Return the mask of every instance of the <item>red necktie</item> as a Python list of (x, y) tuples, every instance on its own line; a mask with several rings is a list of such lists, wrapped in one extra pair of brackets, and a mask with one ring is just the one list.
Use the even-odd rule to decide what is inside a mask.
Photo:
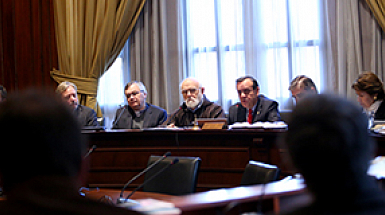
[(251, 123), (252, 125), (253, 118), (252, 113), (252, 109), (249, 109), (248, 121), (250, 125)]

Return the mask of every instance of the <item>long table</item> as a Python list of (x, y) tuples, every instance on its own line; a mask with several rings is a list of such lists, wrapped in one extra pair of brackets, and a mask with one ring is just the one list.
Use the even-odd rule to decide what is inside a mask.
[[(259, 209), (264, 212), (273, 212), (276, 214), (307, 204), (311, 202), (311, 197), (307, 192), (302, 180), (294, 179), (289, 179), (263, 185), (254, 185), (254, 186), (220, 189), (181, 196), (173, 196), (154, 193), (137, 192), (130, 198), (135, 200), (142, 199), (148, 199), (148, 198), (160, 200), (174, 204), (176, 208), (179, 208), (183, 214), (239, 214), (240, 212), (257, 211)], [(84, 191), (86, 197), (91, 199), (98, 200), (103, 199), (100, 197), (106, 197), (113, 205), (119, 197), (120, 190), (106, 189)], [(130, 192), (126, 192), (125, 196)]]
[[(90, 173), (88, 183), (88, 187), (114, 188), (121, 188), (127, 181), (146, 167), (148, 159), (150, 155), (162, 155), (169, 150), (173, 156), (187, 156), (200, 157), (202, 161), (198, 178), (197, 191), (204, 191), (217, 188), (226, 188), (238, 186), (240, 182), (245, 167), (249, 160), (254, 160), (276, 165), (281, 168), (283, 176), (291, 174), (294, 170), (290, 167), (285, 159), (285, 150), (280, 146), (281, 138), (285, 133), (286, 129), (248, 129), (226, 130), (162, 130), (155, 129), (151, 130), (118, 130), (96, 131), (84, 131), (83, 135), (88, 138), (90, 146), (95, 144), (97, 148), (90, 156), (91, 160)], [(371, 135), (376, 139), (379, 144), (377, 155), (385, 155), (385, 137), (381, 135), (375, 135)], [(143, 182), (143, 176), (129, 186), (129, 190)]]
[[(274, 130), (265, 130), (261, 129), (245, 130), (155, 130), (113, 130), (97, 132), (84, 131), (83, 135), (88, 138), (90, 146), (95, 144), (98, 148), (90, 155), (91, 159), (90, 174), (88, 185), (91, 187), (97, 187), (120, 188), (124, 184), (132, 177), (146, 167), (148, 159), (150, 155), (162, 155), (169, 150), (173, 156), (185, 156), (200, 157), (202, 161), (198, 178), (197, 190), (200, 191), (226, 187), (234, 187), (239, 185), (245, 167), (249, 160), (255, 160), (277, 165), (283, 169), (284, 174), (286, 170), (281, 160), (280, 149), (276, 143), (278, 139), (285, 131), (280, 129)], [(143, 181), (142, 177), (130, 186), (135, 187)]]

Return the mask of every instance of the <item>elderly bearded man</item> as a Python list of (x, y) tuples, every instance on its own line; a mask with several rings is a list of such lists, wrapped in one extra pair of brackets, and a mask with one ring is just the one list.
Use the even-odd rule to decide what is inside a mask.
[(193, 78), (186, 78), (180, 85), (181, 92), (184, 99), (183, 103), (170, 117), (166, 124), (172, 127), (175, 126), (192, 126), (196, 118), (221, 118), (226, 117), (222, 107), (212, 102), (207, 99), (204, 93), (205, 88), (201, 84), (199, 81)]

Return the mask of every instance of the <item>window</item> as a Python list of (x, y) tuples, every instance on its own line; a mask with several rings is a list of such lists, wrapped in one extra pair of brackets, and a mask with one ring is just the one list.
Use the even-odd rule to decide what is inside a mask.
[(103, 114), (104, 120), (104, 125), (108, 128), (112, 128), (112, 123), (114, 119), (116, 111), (120, 106), (125, 104), (125, 100), (124, 89), (125, 85), (128, 81), (129, 70), (128, 67), (128, 54), (129, 46), (127, 41), (123, 49), (115, 61), (107, 71), (100, 77), (99, 82), (97, 99), (98, 103), (101, 108)]
[(294, 77), (301, 74), (310, 76), (321, 91), (323, 52), (321, 37), (322, 33), (321, 20), (321, 0), (211, 0), (186, 0), (186, 32), (188, 56), (188, 75), (200, 79), (206, 89), (206, 94), (209, 99), (222, 105), (224, 109), (228, 110), (229, 106), (238, 100), (235, 88), (235, 78), (248, 74), (253, 75), (259, 82), (262, 94), (276, 100), (280, 103), (280, 109), (290, 108), (292, 104), (291, 95), (287, 88)]

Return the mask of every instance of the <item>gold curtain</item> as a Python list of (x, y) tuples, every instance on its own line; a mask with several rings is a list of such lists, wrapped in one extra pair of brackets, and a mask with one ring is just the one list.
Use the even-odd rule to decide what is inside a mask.
[(97, 106), (96, 96), (97, 92), (98, 80), (111, 65), (119, 54), (130, 34), (137, 20), (146, 0), (54, 0), (54, 10), (56, 41), (57, 45), (60, 70), (53, 69), (50, 76), (57, 82), (70, 81), (77, 85), (80, 103), (93, 109), (97, 110), (99, 117), (101, 113)]
[(385, 0), (366, 0), (366, 1), (377, 20), (383, 31), (385, 31)]

